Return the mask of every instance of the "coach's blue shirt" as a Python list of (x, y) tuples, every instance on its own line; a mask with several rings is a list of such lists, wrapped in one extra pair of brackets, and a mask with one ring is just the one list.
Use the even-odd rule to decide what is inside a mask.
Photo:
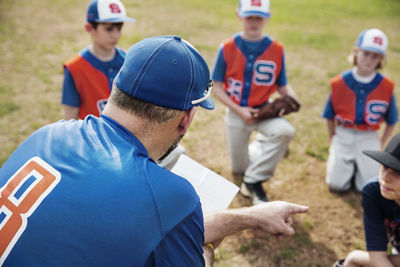
[(3, 261), (6, 266), (203, 266), (202, 247), (204, 240), (203, 216), (199, 199), (191, 184), (184, 179), (158, 166), (148, 155), (145, 148), (134, 135), (118, 123), (103, 115), (99, 118), (89, 115), (85, 120), (60, 121), (44, 127), (32, 134), (11, 156), (0, 170), (0, 266)]

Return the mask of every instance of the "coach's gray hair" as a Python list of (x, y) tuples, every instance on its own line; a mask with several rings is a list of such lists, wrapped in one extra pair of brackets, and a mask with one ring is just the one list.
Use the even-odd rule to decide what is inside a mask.
[(141, 100), (133, 97), (127, 94), (114, 85), (109, 100), (110, 101), (122, 109), (141, 118), (149, 120), (151, 122), (159, 123), (161, 124), (177, 117), (184, 111), (161, 107)]

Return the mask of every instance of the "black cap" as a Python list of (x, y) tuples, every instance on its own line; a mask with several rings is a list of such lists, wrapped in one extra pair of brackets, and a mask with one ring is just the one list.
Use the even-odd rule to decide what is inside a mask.
[(374, 151), (366, 150), (368, 151), (363, 151), (364, 154), (370, 157), (385, 166), (389, 168), (400, 172), (400, 133), (398, 133), (392, 138), (386, 147), (384, 151)]

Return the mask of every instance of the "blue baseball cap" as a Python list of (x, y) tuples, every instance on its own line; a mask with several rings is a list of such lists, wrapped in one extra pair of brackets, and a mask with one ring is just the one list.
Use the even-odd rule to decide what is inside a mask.
[(194, 106), (199, 106), (210, 110), (214, 108), (214, 102), (210, 96), (212, 87), (208, 65), (198, 51), (189, 43), (178, 36), (159, 36), (145, 39), (135, 44), (128, 51), (124, 63), (115, 79), (115, 83), (118, 88), (129, 95), (155, 105), (178, 110), (188, 110)]
[(257, 16), (259, 17), (270, 18), (270, 1), (268, 0), (239, 0), (238, 16), (242, 17)]
[(135, 22), (135, 19), (127, 17), (125, 9), (122, 3), (118, 0), (93, 0), (88, 4), (87, 15), (87, 22), (111, 23), (128, 22)]
[(358, 38), (356, 44), (356, 46), (363, 50), (365, 50), (375, 52), (384, 55), (388, 46), (388, 39), (385, 33), (378, 29), (369, 29), (364, 31), (358, 36)]

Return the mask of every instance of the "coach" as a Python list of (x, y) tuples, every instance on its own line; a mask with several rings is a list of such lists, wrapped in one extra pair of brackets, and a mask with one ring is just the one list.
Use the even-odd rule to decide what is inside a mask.
[(163, 157), (177, 145), (186, 132), (195, 114), (197, 105), (212, 110), (215, 105), (209, 96), (211, 88), (208, 66), (202, 57), (194, 47), (179, 37), (164, 36), (145, 39), (135, 45), (128, 51), (124, 64), (116, 78), (110, 98), (100, 118), (89, 115), (82, 121), (60, 121), (44, 127), (32, 134), (10, 157), (0, 170), (0, 266), (26, 266), (31, 265), (56, 266), (204, 266), (203, 252), (212, 260), (214, 242), (227, 235), (246, 228), (260, 228), (269, 233), (293, 234), (291, 214), (308, 211), (306, 207), (284, 202), (272, 202), (253, 207), (226, 211), (203, 216), (200, 201), (191, 184), (184, 179), (157, 165), (155, 161)]

